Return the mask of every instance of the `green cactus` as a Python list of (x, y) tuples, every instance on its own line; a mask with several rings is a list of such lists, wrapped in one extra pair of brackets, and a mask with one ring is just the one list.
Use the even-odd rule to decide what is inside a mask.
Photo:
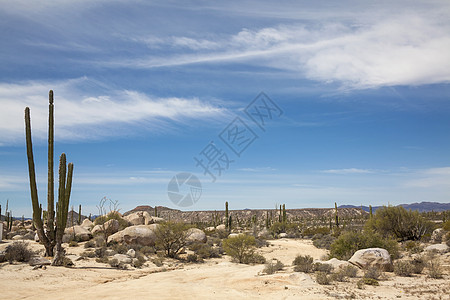
[(228, 229), (230, 233), (232, 229), (232, 217), (230, 214), (228, 221)]
[[(73, 168), (73, 164), (69, 162), (68, 169), (69, 171), (66, 179), (66, 157), (64, 153), (60, 157), (58, 200), (56, 214), (56, 223), (55, 219), (53, 183), (54, 179), (53, 172), (53, 134), (54, 130), (53, 101), (53, 91), (49, 91), (49, 128), (48, 149), (49, 153), (48, 158), (49, 159), (48, 166), (48, 191), (47, 196), (48, 204), (46, 218), (47, 231), (44, 231), (44, 226), (42, 216), (42, 206), (39, 202), (36, 181), (35, 167), (33, 153), (31, 129), (30, 109), (26, 106), (25, 111), (26, 141), (29, 176), (30, 189), (33, 212), (33, 222), (40, 240), (44, 244), (46, 256), (55, 256), (52, 265), (62, 265), (63, 251), (61, 244), (63, 235), (67, 222), (67, 218), (72, 181)], [(56, 255), (54, 251), (56, 245)]]
[(225, 202), (225, 223), (226, 229), (229, 229), (229, 215), (228, 206), (228, 202)]
[(78, 225), (81, 225), (81, 210), (82, 212), (81, 207), (81, 203), (79, 206), (78, 221)]
[(283, 204), (282, 211), (283, 224), (284, 223), (288, 222), (287, 221), (287, 217), (286, 213), (285, 204)]
[(373, 216), (372, 210), (372, 206), (370, 205), (369, 205), (369, 215), (371, 220)]
[(154, 216), (157, 217), (158, 216), (157, 213), (157, 208), (155, 204), (154, 211)]
[(337, 204), (335, 201), (335, 223), (336, 227), (339, 227), (339, 222), (338, 211)]

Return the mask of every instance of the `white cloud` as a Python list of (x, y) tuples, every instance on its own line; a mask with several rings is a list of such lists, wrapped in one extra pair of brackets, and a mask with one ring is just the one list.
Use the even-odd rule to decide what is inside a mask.
[(402, 14), (392, 13), (366, 23), (336, 22), (323, 22), (316, 20), (312, 26), (301, 25), (282, 25), (254, 30), (244, 28), (236, 34), (227, 37), (217, 36), (208, 40), (182, 36), (156, 40), (158, 45), (172, 47), (176, 44), (201, 51), (193, 53), (180, 52), (176, 54), (133, 58), (127, 61), (106, 62), (111, 66), (125, 66), (133, 68), (149, 68), (204, 63), (239, 62), (282, 69), (310, 79), (325, 82), (337, 82), (348, 88), (370, 88), (384, 86), (450, 83), (450, 20), (442, 14), (413, 12), (406, 11)]
[(410, 179), (406, 180), (403, 184), (405, 187), (412, 188), (436, 188), (434, 189), (441, 188), (447, 190), (447, 193), (450, 193), (450, 167), (441, 167), (439, 168), (432, 168), (416, 171)]
[(51, 87), (55, 94), (55, 136), (59, 139), (95, 139), (100, 137), (124, 134), (129, 134), (130, 130), (158, 130), (163, 131), (170, 127), (167, 122), (175, 123), (196, 119), (207, 121), (212, 118), (224, 116), (228, 111), (196, 98), (191, 99), (172, 97), (165, 98), (153, 97), (136, 91), (122, 90), (107, 90), (92, 96), (87, 96), (83, 88), (97, 84), (86, 78), (57, 82), (31, 82), (12, 84), (0, 83), (0, 102), (2, 106), (0, 113), (0, 139), (4, 143), (23, 139), (24, 131), (24, 108), (29, 105), (31, 112), (33, 138), (45, 138), (47, 134), (48, 102), (48, 92)]
[(320, 171), (323, 173), (334, 174), (367, 174), (374, 173), (374, 171), (366, 169), (351, 168), (347, 168), (345, 169), (332, 169)]

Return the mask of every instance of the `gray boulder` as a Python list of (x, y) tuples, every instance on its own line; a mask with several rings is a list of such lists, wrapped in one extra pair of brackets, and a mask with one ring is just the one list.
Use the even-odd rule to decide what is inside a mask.
[(191, 228), (187, 230), (186, 239), (187, 243), (193, 243), (197, 242), (206, 243), (207, 239), (206, 234), (201, 230), (197, 228)]
[(115, 254), (113, 257), (113, 259), (117, 259), (118, 263), (126, 264), (130, 264), (132, 261), (132, 259), (128, 256), (124, 254)]
[(376, 267), (384, 271), (392, 271), (393, 267), (391, 259), (389, 253), (386, 249), (378, 248), (369, 248), (367, 249), (363, 249), (356, 251), (352, 257), (349, 260), (350, 263), (362, 269), (367, 269), (370, 267)]
[(123, 230), (116, 233), (108, 237), (108, 243), (112, 241), (116, 241), (116, 242), (120, 243), (124, 242), (128, 244), (138, 244), (144, 246), (152, 246), (155, 244), (156, 236), (154, 232), (158, 225), (154, 224), (150, 225), (137, 225), (128, 227)]
[(80, 226), (86, 229), (92, 229), (94, 227), (94, 223), (88, 219), (84, 219)]
[(424, 250), (424, 251), (428, 252), (435, 251), (443, 254), (448, 252), (449, 250), (449, 246), (446, 245), (448, 244), (442, 243), (440, 244), (435, 244), (427, 246)]
[(133, 213), (132, 213), (124, 217), (124, 219), (133, 225), (145, 225), (145, 221), (144, 212), (142, 211), (138, 211)]
[(73, 226), (72, 226), (65, 229), (64, 234), (65, 235), (70, 236), (74, 236), (77, 241), (87, 241), (91, 239), (92, 237), (92, 235), (90, 231), (86, 229), (81, 226), (77, 225)]

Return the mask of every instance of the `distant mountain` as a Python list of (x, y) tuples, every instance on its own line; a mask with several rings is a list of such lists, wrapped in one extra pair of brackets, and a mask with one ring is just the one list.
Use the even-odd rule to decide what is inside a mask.
[[(450, 203), (427, 202), (422, 202), (420, 203), (404, 204), (400, 204), (397, 206), (401, 206), (408, 210), (410, 209), (412, 210), (416, 210), (420, 212), (429, 212), (433, 211), (438, 212), (443, 211), (450, 210)], [(364, 211), (369, 212), (369, 207), (367, 206), (342, 205), (341, 205), (339, 208), (362, 208)], [(374, 213), (379, 208), (383, 206), (373, 206), (372, 209)]]

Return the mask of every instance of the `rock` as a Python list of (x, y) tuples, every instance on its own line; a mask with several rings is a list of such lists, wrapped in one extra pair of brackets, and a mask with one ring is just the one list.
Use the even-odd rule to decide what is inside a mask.
[(136, 253), (134, 249), (129, 249), (126, 254), (132, 258), (135, 258), (136, 257)]
[(219, 231), (226, 231), (226, 226), (223, 224), (219, 224), (221, 225), (216, 226), (216, 230)]
[(442, 228), (438, 228), (434, 230), (431, 236), (431, 243), (435, 244), (443, 242), (442, 241), (443, 235), (445, 234), (445, 230)]
[(100, 225), (96, 225), (92, 228), (91, 233), (94, 235), (101, 233), (103, 230), (102, 226)]
[(433, 251), (435, 251), (443, 254), (448, 252), (449, 250), (449, 246), (446, 245), (448, 244), (442, 243), (440, 244), (435, 244), (427, 246), (427, 247), (423, 250), (428, 252)]
[(151, 223), (152, 217), (147, 211), (146, 211), (143, 212), (144, 221), (144, 225), (148, 225), (153, 223)]
[(92, 235), (90, 231), (86, 229), (81, 226), (77, 225), (73, 226), (72, 226), (65, 229), (64, 233), (65, 235), (74, 236), (75, 234), (75, 239), (78, 241), (87, 241), (92, 238)]
[(343, 268), (347, 266), (352, 266), (352, 264), (350, 262), (342, 260), (339, 260), (335, 258), (333, 258), (327, 261), (323, 261), (319, 263), (332, 265), (334, 270), (337, 270)]
[(34, 240), (35, 236), (35, 235), (34, 231), (29, 231), (22, 237), (26, 240)]
[(206, 226), (205, 231), (210, 231), (210, 232), (215, 230), (215, 227), (211, 226), (212, 227), (207, 227)]
[(150, 224), (157, 224), (161, 223), (165, 221), (163, 218), (151, 216), (147, 221), (146, 219), (146, 223), (147, 225)]
[(12, 237), (12, 240), (22, 240), (25, 238), (21, 235), (16, 235)]
[(388, 251), (384, 249), (380, 248), (369, 248), (367, 249), (363, 249), (356, 251), (352, 257), (349, 260), (350, 263), (362, 269), (367, 269), (370, 267), (376, 267), (384, 271), (392, 271), (393, 267), (391, 259)]
[(152, 246), (155, 244), (156, 236), (154, 230), (160, 225), (154, 224), (150, 225), (137, 225), (128, 227), (123, 230), (116, 233), (108, 237), (108, 242), (115, 241), (120, 243), (124, 242), (128, 244), (138, 244), (144, 246)]
[(257, 236), (260, 238), (265, 238), (269, 236), (270, 235), (269, 231), (265, 228), (263, 229), (262, 230), (258, 232)]
[(88, 229), (88, 230), (93, 228), (94, 227), (94, 223), (88, 219), (84, 219), (81, 225), (80, 226), (86, 229)]
[(19, 231), (19, 227), (17, 226), (12, 226), (10, 232), (14, 232)]
[(117, 259), (118, 263), (128, 264), (132, 262), (132, 259), (128, 256), (124, 254), (115, 254), (113, 257), (113, 259)]
[(232, 233), (228, 235), (228, 238), (231, 238), (236, 237), (240, 234), (234, 233)]
[(35, 242), (39, 242), (39, 237), (37, 233), (35, 233), (34, 240)]
[(66, 255), (66, 257), (70, 259), (72, 261), (79, 261), (85, 259), (81, 256), (76, 255), (70, 254), (72, 255)]
[(112, 256), (118, 253), (115, 252), (117, 251), (115, 251), (111, 249), (106, 249), (105, 252), (105, 256)]
[(103, 226), (108, 234), (108, 235), (113, 234), (117, 232), (118, 232), (119, 228), (119, 224), (118, 220), (114, 219), (111, 219), (104, 223), (104, 227), (103, 225), (102, 228), (103, 230)]
[(287, 233), (280, 233), (279, 236), (279, 238), (287, 238)]
[(140, 211), (139, 211), (132, 213), (124, 217), (124, 219), (133, 225), (145, 225), (145, 219), (143, 215), (144, 212)]
[(197, 228), (191, 228), (187, 231), (186, 240), (189, 243), (193, 243), (197, 242), (206, 243), (207, 239), (206, 234), (201, 230)]
[(47, 259), (40, 257), (32, 257), (29, 262), (30, 267), (31, 266), (35, 266), (50, 265), (51, 263), (51, 261)]

